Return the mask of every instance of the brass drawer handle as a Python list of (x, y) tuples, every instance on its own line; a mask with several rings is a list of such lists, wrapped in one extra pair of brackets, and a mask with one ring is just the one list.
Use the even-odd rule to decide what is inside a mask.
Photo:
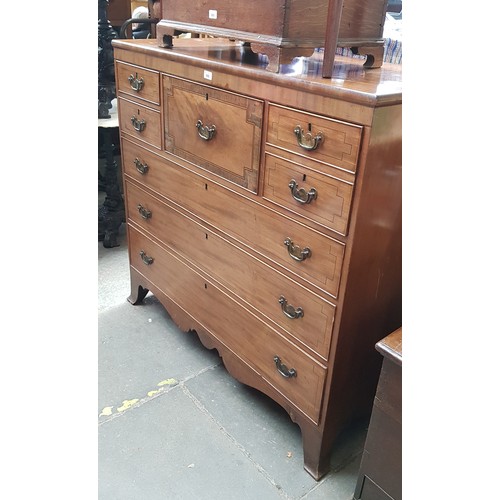
[(143, 78), (137, 78), (137, 72), (135, 76), (135, 77), (131, 74), (128, 78), (128, 80), (132, 89), (137, 92), (141, 91), (143, 87), (144, 83), (144, 82)]
[(140, 203), (137, 207), (138, 210), (140, 214), (143, 219), (147, 219), (151, 218), (152, 214), (152, 212), (143, 207)]
[(303, 317), (304, 315), (303, 309), (301, 307), (295, 308), (292, 305), (288, 304), (286, 299), (284, 296), (280, 296), (279, 300), (277, 301), (281, 304), (281, 308), (284, 315), (288, 318), (293, 319), (297, 319)]
[(149, 167), (146, 163), (142, 163), (138, 158), (135, 158), (134, 163), (136, 167), (137, 171), (143, 175), (147, 173), (149, 169)]
[(315, 188), (311, 188), (309, 192), (306, 192), (304, 188), (298, 188), (298, 184), (293, 178), (289, 183), (288, 187), (290, 188), (293, 198), (298, 202), (302, 204), (309, 204), (313, 200), (317, 199), (317, 192)]
[(311, 258), (311, 249), (306, 246), (303, 250), (298, 246), (293, 244), (293, 241), (289, 238), (285, 238), (284, 245), (288, 248), (288, 253), (294, 260), (299, 261), (303, 261), (307, 258)]
[(133, 126), (133, 127), (136, 131), (140, 132), (144, 131), (146, 124), (145, 120), (141, 120), (137, 119), (135, 115), (131, 117), (131, 122)]
[(282, 363), (279, 357), (280, 356), (275, 355), (274, 360), (276, 367), (278, 371), (283, 377), (288, 378), (294, 377), (298, 376), (296, 370), (292, 368), (288, 369), (286, 365)]
[(207, 141), (212, 140), (216, 133), (216, 129), (215, 125), (205, 126), (201, 120), (198, 120), (196, 124), (196, 128), (198, 129), (198, 135), (203, 139)]
[(142, 249), (140, 252), (140, 256), (145, 265), (150, 265), (154, 262), (154, 258), (147, 256), (147, 255)]
[(304, 133), (303, 128), (299, 125), (297, 125), (294, 130), (295, 135), (296, 135), (299, 146), (306, 150), (310, 151), (317, 149), (320, 144), (323, 140), (323, 134), (319, 131), (314, 137), (311, 132)]

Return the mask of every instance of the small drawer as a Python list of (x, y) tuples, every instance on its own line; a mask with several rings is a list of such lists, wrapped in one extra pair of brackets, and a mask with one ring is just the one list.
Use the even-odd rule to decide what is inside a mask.
[[(353, 193), (353, 183), (321, 172), (308, 166), (289, 161), (271, 154), (265, 153), (265, 165), (263, 197), (295, 213), (318, 223), (342, 235), (346, 235), (347, 231)], [(333, 173), (337, 169), (330, 169)]]
[(128, 218), (153, 235), (163, 243), (185, 257), (231, 290), (243, 300), (284, 330), (296, 341), (306, 346), (324, 359), (328, 359), (335, 307), (290, 279), (256, 259), (204, 226), (185, 216), (173, 207), (152, 196), (130, 182), (125, 182)]
[(164, 164), (168, 162), (152, 152), (137, 145), (122, 137), (121, 146), (121, 156), (123, 172), (137, 181), (156, 191), (161, 191), (162, 187), (168, 186), (168, 166)]
[(227, 294), (217, 285), (209, 280), (177, 258), (174, 254), (159, 246), (130, 225), (128, 231), (131, 266), (153, 283), (174, 302), (186, 311), (190, 311), (191, 316), (217, 339), (262, 377), (264, 381), (278, 391), (289, 401), (316, 423), (319, 419), (326, 376), (326, 368), (289, 341), (247, 309), (238, 301)]
[(277, 147), (354, 173), (357, 167), (362, 131), (362, 127), (312, 114), (276, 105), (270, 105), (266, 142)]
[(155, 71), (150, 70), (137, 66), (116, 62), (116, 78), (117, 92), (145, 100), (156, 105), (160, 105), (159, 94), (159, 73)]
[(165, 150), (221, 177), (256, 193), (257, 188), (261, 146), (263, 102), (233, 93), (208, 86), (164, 75), (163, 84), (165, 115)]
[(161, 148), (161, 121), (159, 111), (146, 107), (121, 98), (118, 101), (118, 108), (120, 131), (131, 135), (140, 140), (146, 142), (159, 149)]

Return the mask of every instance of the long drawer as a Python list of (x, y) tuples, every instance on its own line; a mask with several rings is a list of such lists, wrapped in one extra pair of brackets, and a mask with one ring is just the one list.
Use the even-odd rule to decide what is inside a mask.
[[(211, 224), (243, 242), (247, 246), (306, 281), (334, 297), (338, 294), (344, 251), (344, 244), (293, 220), (256, 203), (185, 169), (123, 140), (122, 144), (123, 172), (178, 204), (192, 211)], [(162, 186), (168, 186), (167, 192), (162, 192)]]
[(321, 298), (245, 252), (204, 226), (187, 217), (171, 206), (150, 195), (130, 182), (125, 182), (128, 218), (149, 232), (163, 243), (188, 259), (230, 289), (244, 301), (286, 331), (292, 338), (304, 344), (324, 359), (328, 359), (335, 306)]
[(188, 313), (211, 334), (256, 371), (265, 380), (315, 423), (319, 420), (326, 374), (327, 369), (259, 319), (240, 303), (237, 302), (216, 285), (182, 262), (174, 255), (152, 241), (132, 226), (129, 226), (129, 247), (131, 266), (159, 288), (174, 302)]

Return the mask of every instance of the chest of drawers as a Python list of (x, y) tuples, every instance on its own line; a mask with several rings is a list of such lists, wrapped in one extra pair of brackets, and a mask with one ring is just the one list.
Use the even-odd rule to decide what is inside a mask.
[(130, 303), (138, 304), (150, 290), (157, 296), (181, 330), (195, 330), (206, 348), (216, 348), (229, 372), (240, 381), (262, 391), (281, 405), (302, 430), (305, 468), (316, 480), (327, 472), (332, 448), (340, 431), (355, 418), (369, 414), (381, 364), (372, 345), (401, 324), (401, 75), (398, 67), (366, 70), (354, 60), (337, 65), (333, 80), (324, 80), (319, 69), (290, 66), (284, 74), (269, 73), (262, 66), (244, 63), (240, 46), (227, 40), (191, 39), (166, 52), (152, 40), (114, 40), (131, 281)]

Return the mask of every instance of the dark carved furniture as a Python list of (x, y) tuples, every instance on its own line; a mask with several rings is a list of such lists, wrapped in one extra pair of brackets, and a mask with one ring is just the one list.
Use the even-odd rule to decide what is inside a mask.
[(402, 328), (400, 328), (376, 344), (376, 349), (383, 355), (383, 363), (365, 445), (358, 479), (354, 496), (355, 500), (402, 500)]
[(120, 225), (125, 221), (125, 213), (124, 204), (120, 190), (117, 173), (117, 165), (114, 159), (114, 152), (115, 146), (112, 139), (112, 129), (118, 127), (118, 118), (116, 112), (109, 113), (113, 107), (112, 102), (116, 97), (114, 62), (112, 40), (117, 39), (117, 34), (108, 20), (107, 11), (109, 0), (98, 0), (98, 109), (99, 145), (106, 162), (105, 173), (100, 179), (106, 193), (105, 202), (98, 208), (98, 240), (103, 242), (103, 246), (107, 248), (118, 246), (117, 235)]
[(114, 140), (114, 131), (118, 129), (119, 125), (116, 108), (112, 107), (109, 119), (98, 119), (98, 129), (99, 133), (98, 140), (100, 153), (105, 162), (105, 167), (104, 174), (102, 178), (103, 189), (105, 192), (105, 197), (104, 201), (98, 210), (98, 241), (102, 241), (105, 248), (111, 248), (119, 245), (117, 237), (121, 226), (125, 221), (125, 208), (120, 186), (118, 174), (118, 167), (115, 157), (115, 151), (118, 145)]
[(355, 418), (369, 416), (380, 369), (380, 358), (372, 346), (401, 323), (401, 67), (390, 65), (368, 71), (359, 60), (340, 58), (330, 81), (322, 77), (322, 65), (312, 60), (285, 67), (277, 74), (266, 70), (266, 63), (249, 49), (227, 39), (178, 39), (173, 51), (160, 48), (155, 40), (114, 40), (131, 280), (130, 303), (137, 304), (149, 290), (157, 296), (181, 330), (195, 330), (205, 347), (217, 349), (228, 371), (241, 382), (253, 386), (278, 402), (302, 430), (305, 468), (316, 480), (328, 472), (331, 453), (337, 435)]
[(113, 47), (110, 42), (118, 36), (109, 21), (107, 15), (107, 9), (109, 0), (98, 0), (98, 118), (110, 118), (109, 110), (112, 106), (111, 101), (116, 97), (114, 67)]

